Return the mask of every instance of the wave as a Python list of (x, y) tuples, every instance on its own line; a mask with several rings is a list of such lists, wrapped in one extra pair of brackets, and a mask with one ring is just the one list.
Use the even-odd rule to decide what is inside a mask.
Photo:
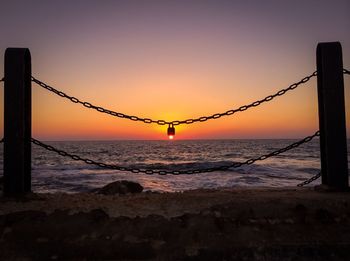
[[(293, 165), (285, 165), (265, 164), (253, 163), (255, 164), (246, 165), (236, 168), (229, 168), (225, 170), (215, 171), (213, 173), (223, 174), (254, 175), (262, 175), (273, 178), (285, 178), (288, 176), (294, 177), (300, 175), (314, 175), (319, 172), (319, 168), (311, 167), (301, 167)], [(90, 175), (106, 175), (119, 173), (126, 174), (132, 174), (129, 172), (118, 171), (111, 169), (106, 169), (98, 166), (85, 164), (72, 165), (66, 164), (68, 165), (43, 165), (33, 166), (32, 168), (35, 173), (49, 175), (61, 173), (62, 174), (79, 175), (83, 176)], [(176, 171), (197, 170), (215, 168), (223, 166), (229, 166), (235, 162), (229, 161), (209, 161), (205, 162), (193, 162), (171, 163), (172, 164), (164, 163), (148, 163), (126, 164), (122, 166), (135, 169), (149, 170), (147, 169), (157, 170)], [(203, 173), (200, 175), (210, 175), (207, 173)]]
[(174, 171), (183, 170), (189, 170), (202, 169), (215, 168), (223, 166), (229, 166), (234, 162), (228, 161), (208, 161), (204, 162), (193, 162), (171, 163), (156, 163), (148, 164), (140, 163), (136, 164), (128, 165), (128, 167), (133, 168), (145, 169), (166, 170), (176, 170)]

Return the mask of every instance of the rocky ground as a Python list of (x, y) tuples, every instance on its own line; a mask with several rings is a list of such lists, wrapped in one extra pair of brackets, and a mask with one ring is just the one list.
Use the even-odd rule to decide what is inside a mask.
[(350, 260), (350, 192), (316, 192), (312, 188), (252, 189), (242, 189), (200, 190), (178, 193), (145, 193), (123, 195), (83, 194), (33, 194), (21, 199), (0, 198), (0, 260), (132, 260), (299, 260)]

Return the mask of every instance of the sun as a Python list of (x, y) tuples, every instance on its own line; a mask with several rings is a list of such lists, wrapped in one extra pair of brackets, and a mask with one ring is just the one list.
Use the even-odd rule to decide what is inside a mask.
[(173, 140), (174, 138), (174, 136), (173, 135), (169, 135), (169, 140)]

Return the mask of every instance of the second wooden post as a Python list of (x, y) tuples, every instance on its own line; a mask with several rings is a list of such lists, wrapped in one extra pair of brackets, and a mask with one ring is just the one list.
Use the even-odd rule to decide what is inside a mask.
[(348, 179), (347, 144), (346, 135), (345, 112), (344, 87), (343, 73), (342, 52), (341, 44), (338, 42), (332, 42), (328, 43), (319, 43), (317, 47), (317, 79), (318, 99), (319, 115), (320, 137), (322, 184), (331, 189), (342, 190), (349, 189)]

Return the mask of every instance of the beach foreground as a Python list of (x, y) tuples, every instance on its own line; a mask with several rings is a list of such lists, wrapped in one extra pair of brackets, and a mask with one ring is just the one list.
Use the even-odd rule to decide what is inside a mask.
[(249, 260), (350, 260), (350, 192), (318, 192), (311, 188), (282, 188), (278, 189), (264, 188), (241, 188), (237, 189), (197, 190), (180, 193), (146, 193), (118, 196), (110, 196), (85, 193), (77, 194), (32, 194), (22, 200), (0, 198), (0, 260), (29, 260), (33, 259), (50, 260), (58, 259), (93, 260)]

